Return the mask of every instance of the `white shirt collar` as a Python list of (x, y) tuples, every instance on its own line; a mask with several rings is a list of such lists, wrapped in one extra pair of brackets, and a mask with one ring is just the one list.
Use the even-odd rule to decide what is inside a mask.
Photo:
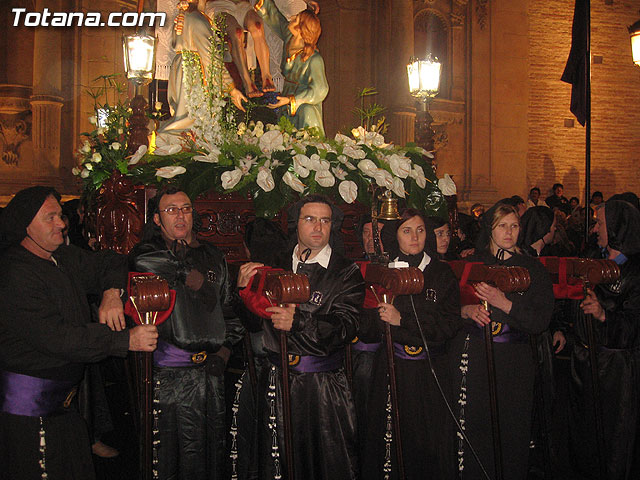
[[(417, 268), (419, 268), (422, 272), (430, 262), (431, 261), (431, 257), (425, 252), (423, 252), (423, 257), (420, 264), (419, 264)], [(396, 257), (392, 263), (400, 262), (399, 261), (399, 257)], [(389, 267), (392, 268), (399, 268), (397, 267)], [(406, 266), (406, 262), (402, 262), (400, 263), (405, 263)]]
[[(320, 264), (323, 268), (327, 269), (332, 253), (332, 249), (328, 243), (324, 248), (319, 251), (317, 255), (310, 259), (305, 262), (307, 264), (311, 264), (316, 263)], [(294, 273), (297, 271), (297, 268), (300, 261), (298, 253), (299, 245), (296, 245), (293, 251), (292, 258), (292, 269)]]

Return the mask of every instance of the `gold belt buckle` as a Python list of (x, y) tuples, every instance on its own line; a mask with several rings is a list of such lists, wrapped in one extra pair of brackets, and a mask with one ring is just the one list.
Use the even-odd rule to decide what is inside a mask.
[(200, 351), (202, 352), (194, 353), (191, 357), (191, 359), (194, 364), (200, 364), (206, 361), (207, 357), (207, 355), (206, 351)]
[(66, 398), (63, 403), (63, 407), (65, 408), (69, 408), (77, 392), (77, 387), (74, 387), (68, 394)]

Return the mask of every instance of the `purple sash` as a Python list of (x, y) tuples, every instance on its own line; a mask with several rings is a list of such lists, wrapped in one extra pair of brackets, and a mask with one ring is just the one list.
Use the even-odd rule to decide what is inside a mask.
[[(298, 355), (289, 355), (289, 370), (301, 373), (316, 373), (337, 370), (343, 366), (343, 351), (338, 351), (326, 356), (318, 356), (306, 355), (302, 356)], [(280, 359), (278, 355), (272, 353), (269, 356), (271, 362), (276, 366), (280, 366)]]
[(425, 350), (423, 346), (417, 347), (413, 347), (406, 345), (404, 345), (394, 342), (394, 355), (399, 358), (406, 360), (424, 360), (427, 358)]
[[(493, 343), (529, 343), (529, 339), (528, 334), (520, 331), (513, 331), (507, 323), (497, 323), (495, 327), (492, 326), (492, 337)], [(476, 328), (471, 330), (475, 336), (481, 336), (483, 333), (483, 328), (475, 324)]]
[(162, 367), (191, 367), (203, 364), (207, 357), (206, 352), (195, 353), (184, 350), (169, 343), (160, 340), (154, 353), (153, 357), (155, 366)]
[(380, 342), (374, 343), (366, 343), (359, 340), (358, 341), (352, 344), (351, 346), (354, 350), (370, 352), (376, 352), (378, 348), (379, 348), (381, 344)]
[(63, 407), (67, 407), (75, 392), (75, 383), (71, 381), (61, 381), (41, 378), (10, 372), (0, 371), (0, 411), (15, 415), (35, 417), (48, 416)]

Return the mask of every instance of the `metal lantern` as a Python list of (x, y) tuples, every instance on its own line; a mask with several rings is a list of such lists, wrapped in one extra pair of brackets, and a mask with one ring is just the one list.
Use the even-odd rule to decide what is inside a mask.
[(136, 33), (131, 35), (123, 35), (123, 42), (125, 69), (127, 78), (139, 86), (149, 84), (153, 79), (155, 60), (156, 39), (154, 36)]
[(639, 20), (629, 27), (628, 28), (630, 36), (631, 43), (632, 49), (632, 55), (633, 61), (636, 65), (640, 66), (640, 20)]
[(413, 58), (407, 66), (409, 89), (411, 95), (424, 101), (437, 95), (439, 91), (441, 64), (436, 57), (429, 54), (425, 60), (421, 60)]

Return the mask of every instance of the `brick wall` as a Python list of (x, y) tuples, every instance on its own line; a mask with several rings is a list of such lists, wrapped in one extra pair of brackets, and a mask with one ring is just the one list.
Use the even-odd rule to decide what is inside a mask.
[[(613, 193), (630, 190), (640, 194), (640, 178), (638, 164), (640, 158), (640, 68), (633, 65), (627, 27), (640, 17), (638, 0), (613, 0), (612, 5), (605, 5), (605, 0), (591, 0), (591, 53), (597, 63), (599, 56), (603, 62), (592, 64), (592, 106), (591, 191), (601, 190), (606, 198)], [(527, 186), (538, 185), (545, 193), (555, 181), (565, 184), (565, 195), (582, 197), (584, 190), (585, 129), (576, 120), (569, 110), (571, 86), (560, 81), (570, 48), (574, 0), (529, 0), (529, 56), (530, 60), (529, 81), (530, 92), (528, 117), (529, 145), (527, 160)], [(565, 120), (574, 120), (574, 127), (565, 127)]]

